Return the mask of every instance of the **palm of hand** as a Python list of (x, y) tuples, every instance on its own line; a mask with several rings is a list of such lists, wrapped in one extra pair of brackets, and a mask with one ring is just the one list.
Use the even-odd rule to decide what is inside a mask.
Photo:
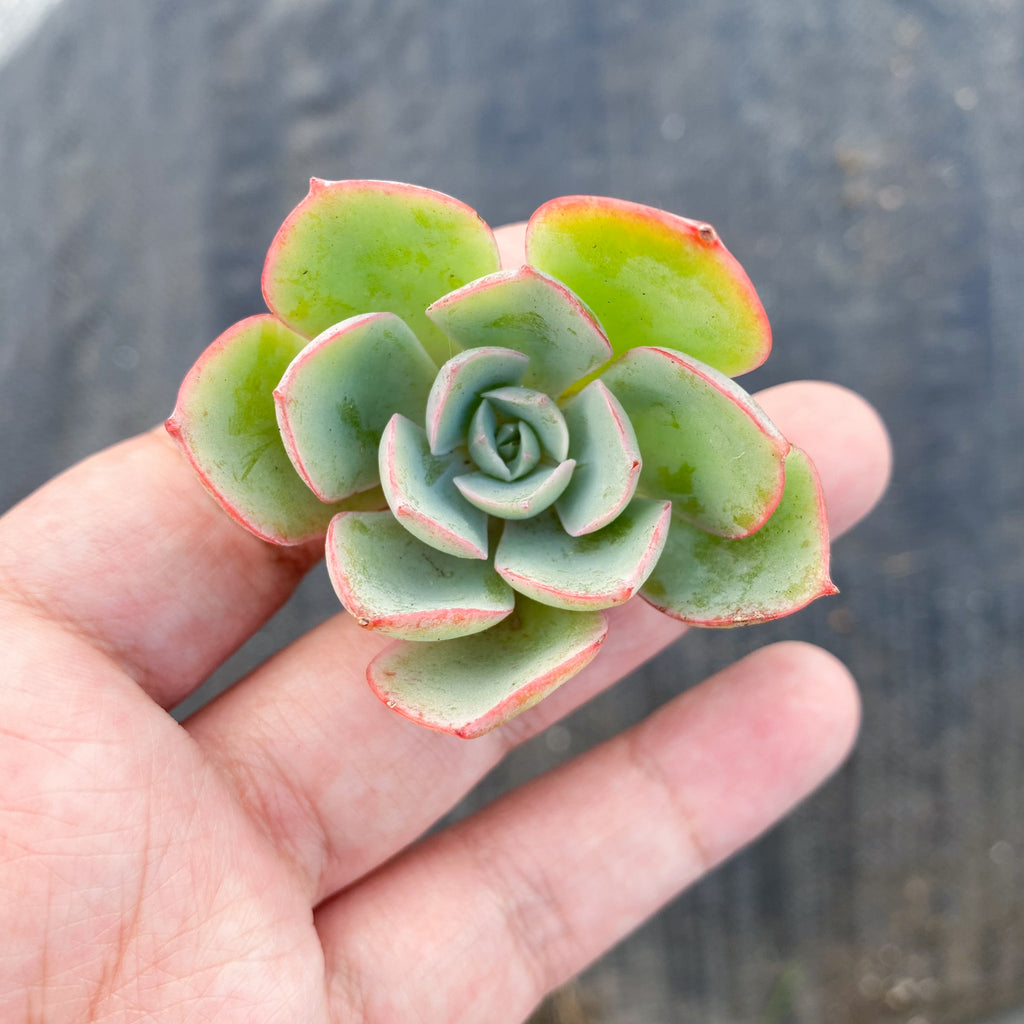
[[(3, 911), (5, 1020), (138, 1020), (170, 1010), (180, 1020), (268, 1021), (287, 1007), (294, 1020), (326, 1020), (323, 957), (307, 897), (290, 866), (269, 845), (197, 744), (142, 693), (127, 714), (120, 701), (132, 702), (131, 681), (97, 666), (93, 693), (104, 695), (76, 707), (61, 678), (27, 678), (63, 690), (45, 721), (25, 722), (26, 733), (7, 732), (1, 749), (8, 783), (3, 812), (5, 889), (14, 896)], [(80, 664), (64, 668), (63, 679), (93, 674)]]
[[(297, 641), (182, 726), (166, 714), (278, 608), (318, 553), (270, 549), (226, 520), (205, 496), (162, 434), (150, 434), (103, 453), (52, 482), (0, 521), (0, 666), (0, 891), (0, 1019), (61, 1021), (512, 1021), (705, 870), (763, 830), (837, 765), (856, 727), (856, 699), (843, 668), (815, 648), (789, 644), (764, 649), (668, 704), (649, 720), (426, 840), (415, 841), (516, 743), (540, 730), (677, 638), (681, 627), (635, 601), (623, 608), (602, 657), (555, 696), (499, 731), (469, 743), (414, 727), (381, 707), (361, 680), (362, 666), (381, 643), (340, 614)], [(828, 385), (797, 383), (761, 396), (768, 413), (819, 465), (834, 530), (847, 527), (868, 510), (884, 487), (889, 455), (882, 427), (861, 400)], [(522, 238), (511, 228), (502, 239), (514, 248)]]

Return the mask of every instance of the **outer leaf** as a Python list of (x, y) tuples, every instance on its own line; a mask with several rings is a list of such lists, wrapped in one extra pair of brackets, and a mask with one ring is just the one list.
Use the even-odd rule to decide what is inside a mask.
[(434, 456), (430, 451), (425, 431), (397, 413), (389, 422), (382, 437), (379, 455), (381, 485), (388, 504), (397, 519), (408, 531), (433, 548), (463, 558), (486, 559), (488, 552), (487, 519), (483, 512), (465, 501), (452, 481), (454, 477), (470, 468), (470, 464), (460, 455)]
[(311, 489), (324, 501), (335, 501), (378, 484), (378, 448), (383, 429), (395, 411), (421, 422), (436, 368), (406, 323), (391, 313), (369, 313), (340, 322), (309, 343), (290, 364), (274, 393), (283, 441), (292, 463)]
[(642, 205), (603, 197), (568, 196), (541, 205), (530, 220), (526, 241), (528, 261), (566, 284), (591, 308), (604, 328), (617, 356), (638, 345), (662, 346), (683, 351), (733, 376), (755, 368), (767, 358), (771, 344), (770, 327), (762, 306), (746, 273), (724, 246), (711, 226)]
[(715, 370), (677, 352), (642, 347), (631, 352), (610, 367), (601, 378), (623, 406), (636, 433), (643, 461), (638, 493), (672, 500), (675, 514), (710, 532), (729, 537), (742, 537), (759, 529), (779, 504), (784, 484), (783, 460), (790, 446), (746, 391)]
[(392, 708), (417, 723), (466, 738), (479, 736), (537, 703), (590, 662), (599, 650), (607, 632), (607, 622), (601, 612), (565, 612), (519, 597), (513, 614), (487, 631), (468, 637), (427, 645), (398, 641), (373, 659), (366, 674), (375, 693)]
[(673, 516), (666, 549), (640, 594), (645, 600), (673, 617), (702, 626), (732, 626), (769, 620), (794, 612), (816, 598), (837, 592), (828, 575), (829, 553), (828, 534), (821, 489), (811, 460), (795, 446), (787, 457), (785, 497), (772, 517), (760, 531), (743, 539), (730, 540), (712, 536)]
[(322, 504), (295, 472), (282, 443), (275, 413), (273, 390), (287, 366), (305, 344), (305, 340), (268, 314), (241, 320), (222, 334), (205, 351), (183, 380), (175, 410), (166, 425), (206, 486), (230, 516), (259, 537), (276, 544), (294, 544), (323, 535), (332, 516), (345, 508), (381, 508), (385, 501), (377, 488), (342, 503)]
[(437, 641), (471, 634), (489, 628), (513, 611), (515, 594), (487, 563), (448, 555), (422, 543), (398, 523), (390, 511), (341, 513), (332, 520), (327, 539), (327, 567), (339, 599), (363, 627), (408, 640)]
[(427, 316), (461, 347), (501, 346), (525, 353), (530, 358), (530, 368), (524, 380), (525, 386), (557, 396), (611, 358), (612, 350), (603, 330), (590, 311), (566, 286), (529, 265), (515, 270), (501, 271), (470, 283), (438, 300), (427, 311)]
[(606, 608), (622, 604), (633, 596), (655, 567), (668, 536), (671, 502), (635, 498), (614, 521), (600, 530), (581, 537), (570, 537), (563, 530), (556, 516), (550, 513), (526, 521), (507, 524), (495, 555), (495, 569), (515, 590), (545, 604), (570, 610)]
[(309, 192), (283, 223), (270, 246), (263, 273), (263, 293), (270, 309), (297, 331), (310, 338), (345, 318), (370, 311), (394, 312), (409, 324), (439, 366), (452, 354), (452, 342), (424, 316), (425, 307), (448, 292), (500, 267), (496, 244), (490, 229), (471, 208), (442, 193), (402, 183), (361, 180), (329, 182), (313, 178)]
[(487, 513), (503, 519), (525, 519), (538, 514), (555, 502), (565, 489), (571, 478), (575, 464), (572, 460), (567, 460), (556, 466), (541, 465), (525, 476), (508, 482), (497, 480), (480, 471), (454, 477), (454, 483), (467, 502)]
[(426, 414), (426, 428), (431, 450), (435, 454), (444, 454), (465, 443), (472, 419), (482, 393), (498, 385), (518, 384), (527, 368), (528, 360), (523, 354), (507, 348), (489, 347), (468, 350), (449, 359), (441, 368), (429, 393)]
[(638, 483), (642, 462), (636, 436), (625, 410), (600, 379), (590, 384), (568, 402), (563, 410), (571, 439), (569, 453), (576, 461), (577, 465), (569, 486), (555, 506), (566, 532), (573, 536), (591, 533), (605, 526), (615, 518), (632, 498)]

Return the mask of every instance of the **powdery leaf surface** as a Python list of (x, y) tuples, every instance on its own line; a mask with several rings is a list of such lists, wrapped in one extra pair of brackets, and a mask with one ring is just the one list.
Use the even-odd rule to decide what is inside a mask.
[(419, 724), (467, 738), (479, 736), (537, 703), (595, 658), (607, 634), (607, 622), (601, 612), (567, 612), (518, 597), (515, 612), (487, 631), (470, 636), (426, 645), (398, 640), (371, 661), (367, 674), (372, 689), (388, 706)]
[(815, 468), (805, 453), (793, 447), (786, 460), (786, 488), (781, 504), (766, 525), (758, 532), (746, 538), (729, 539), (713, 536), (673, 516), (666, 547), (655, 569), (640, 592), (642, 597), (661, 611), (687, 622), (705, 626), (733, 626), (769, 620), (794, 612), (816, 598), (837, 592), (829, 577), (829, 542), (822, 495)]

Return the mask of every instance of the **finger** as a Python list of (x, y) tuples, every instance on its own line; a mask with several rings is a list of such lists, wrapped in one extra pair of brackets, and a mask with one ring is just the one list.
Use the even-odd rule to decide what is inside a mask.
[(519, 1021), (547, 993), (629, 932), (666, 901), (767, 828), (831, 773), (847, 753), (856, 731), (858, 703), (851, 677), (835, 659), (813, 646), (789, 643), (762, 649), (675, 700), (636, 727), (507, 796), (453, 828), (432, 837), (319, 909), (317, 917), (339, 1020), (356, 1006), (367, 1020)]
[[(638, 601), (617, 610), (601, 655), (585, 671), (538, 706), (491, 734), (470, 742), (425, 730), (388, 711), (370, 692), (363, 676), (364, 665), (389, 641), (361, 630), (346, 616), (336, 617), (295, 643), (187, 723), (193, 735), (223, 767), (274, 842), (293, 859), (314, 903), (354, 880), (417, 837), (471, 788), (513, 746), (631, 671), (681, 634), (683, 626)], [(796, 428), (792, 437), (818, 461), (834, 518), (845, 528), (869, 510), (884, 486), (889, 451), (883, 426), (864, 400), (841, 388), (813, 383), (774, 388), (762, 396), (768, 413)]]
[(825, 498), (830, 533), (833, 539), (844, 533), (870, 512), (882, 497), (890, 476), (892, 460), (891, 444), (883, 422), (872, 407), (855, 393), (837, 384), (821, 381), (786, 382), (758, 393), (757, 400), (786, 437), (809, 454), (819, 473)]
[(251, 536), (222, 513), (161, 429), (127, 440), (77, 465), (40, 489), (0, 519), (0, 575), (6, 600), (15, 600), (101, 649), (163, 706), (175, 705), (276, 611), (322, 552), (322, 545), (278, 549)]

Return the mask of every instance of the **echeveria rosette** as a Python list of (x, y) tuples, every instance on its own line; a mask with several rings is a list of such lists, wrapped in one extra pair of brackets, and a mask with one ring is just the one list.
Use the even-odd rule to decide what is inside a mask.
[(479, 735), (540, 699), (596, 656), (608, 629), (605, 611), (638, 595), (674, 618), (706, 626), (734, 625), (779, 617), (834, 589), (828, 577), (828, 542), (820, 489), (813, 467), (730, 377), (759, 365), (771, 346), (767, 321), (749, 279), (709, 226), (631, 203), (593, 197), (564, 197), (538, 209), (527, 228), (527, 266), (499, 271), (494, 235), (471, 209), (440, 193), (392, 182), (315, 182), (271, 244), (262, 281), (270, 313), (240, 322), (214, 342), (187, 377), (169, 426), (215, 497), (241, 523), (268, 541), (293, 544), (327, 532), (327, 564), (339, 598), (362, 626), (396, 638), (367, 668), (368, 681), (383, 701), (414, 721), (463, 736)]

